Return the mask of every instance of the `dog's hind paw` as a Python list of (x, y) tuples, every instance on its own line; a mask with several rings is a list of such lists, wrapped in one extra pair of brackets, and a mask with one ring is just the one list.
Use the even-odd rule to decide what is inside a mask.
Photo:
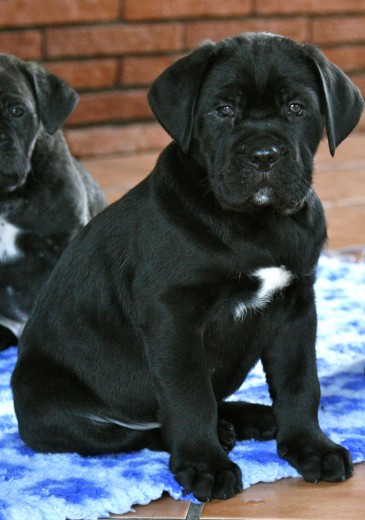
[(219, 418), (218, 421), (218, 437), (221, 445), (226, 453), (230, 452), (234, 447), (236, 443), (236, 433), (233, 425), (227, 421), (223, 419)]
[(253, 439), (262, 441), (275, 439), (277, 430), (272, 407), (264, 405), (244, 402), (224, 402), (219, 405), (219, 416), (220, 420), (225, 420), (232, 424), (235, 430), (237, 440)]

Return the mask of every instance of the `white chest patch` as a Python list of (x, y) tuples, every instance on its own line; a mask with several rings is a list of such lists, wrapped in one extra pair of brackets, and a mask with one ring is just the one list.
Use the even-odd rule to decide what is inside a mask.
[(21, 256), (21, 252), (17, 246), (16, 243), (18, 235), (20, 232), (19, 228), (8, 222), (4, 218), (0, 216), (0, 262), (9, 262), (16, 259)]
[(257, 310), (262, 308), (269, 303), (273, 296), (279, 291), (288, 286), (293, 278), (293, 274), (283, 267), (271, 267), (267, 268), (261, 268), (255, 271), (252, 276), (258, 278), (260, 282), (260, 286), (257, 292), (245, 302), (241, 302), (234, 308), (234, 317), (237, 319), (243, 318), (249, 310)]

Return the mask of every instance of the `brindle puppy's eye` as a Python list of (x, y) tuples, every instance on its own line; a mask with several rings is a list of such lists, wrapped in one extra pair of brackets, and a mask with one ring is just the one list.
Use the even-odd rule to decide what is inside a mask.
[(22, 117), (25, 112), (25, 111), (23, 107), (18, 105), (14, 105), (9, 108), (9, 112), (11, 116), (16, 117)]
[(297, 103), (291, 103), (289, 106), (289, 113), (296, 116), (299, 116), (303, 114), (303, 108), (304, 108), (301, 104)]
[(220, 107), (217, 110), (218, 114), (222, 117), (232, 117), (234, 114), (233, 108), (231, 106), (227, 105)]

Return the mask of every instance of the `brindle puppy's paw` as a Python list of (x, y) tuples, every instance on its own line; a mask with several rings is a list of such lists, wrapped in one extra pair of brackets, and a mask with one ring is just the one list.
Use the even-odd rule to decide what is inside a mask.
[(302, 435), (297, 437), (294, 437), (286, 441), (285, 440), (278, 442), (278, 454), (287, 461), (300, 472), (305, 481), (315, 483), (321, 480), (332, 482), (341, 482), (349, 478), (353, 475), (353, 466), (351, 456), (348, 450), (341, 446), (334, 443), (323, 434), (318, 438), (313, 438)]
[(205, 461), (198, 459), (202, 457), (193, 457), (192, 460), (185, 460), (179, 464), (170, 462), (171, 469), (174, 474), (176, 479), (183, 488), (185, 494), (193, 493), (196, 499), (202, 502), (207, 502), (214, 498), (219, 499), (227, 499), (232, 497), (242, 491), (242, 476), (240, 468), (228, 459), (220, 457), (216, 459), (208, 453)]
[(227, 421), (223, 419), (219, 418), (218, 421), (218, 437), (221, 445), (225, 452), (228, 453), (233, 449), (236, 443), (236, 433), (233, 425)]

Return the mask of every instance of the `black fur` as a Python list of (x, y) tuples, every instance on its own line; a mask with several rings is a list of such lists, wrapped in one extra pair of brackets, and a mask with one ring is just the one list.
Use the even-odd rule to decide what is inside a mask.
[[(327, 438), (318, 425), (317, 414), (320, 392), (315, 363), (316, 313), (313, 286), (318, 258), (327, 235), (323, 209), (312, 187), (313, 158), (326, 124), (331, 144), (338, 145), (357, 123), (364, 103), (356, 87), (315, 49), (274, 35), (247, 33), (215, 44), (208, 42), (167, 69), (153, 84), (148, 98), (158, 120), (175, 139), (161, 154), (153, 173), (125, 196), (94, 219), (67, 248), (51, 277), (21, 337), (20, 356), (12, 380), (16, 412), (22, 437), (35, 450), (47, 452), (77, 451), (84, 454), (135, 450), (146, 446), (171, 452), (170, 467), (179, 482), (201, 500), (231, 497), (242, 489), (240, 469), (226, 457), (236, 438), (277, 439), (279, 452), (309, 481), (341, 481), (353, 474), (350, 454)], [(223, 401), (242, 384), (251, 367), (262, 358), (274, 407)], [(291, 281), (257, 310), (248, 308), (239, 318), (234, 316), (238, 303), (250, 304), (262, 288), (257, 269), (271, 268), (292, 273)]]
[[(12, 55), (0, 54), (0, 349), (17, 343), (17, 338), (33, 306), (39, 290), (49, 275), (62, 251), (77, 232), (83, 226), (106, 205), (103, 195), (89, 174), (70, 154), (60, 128), (75, 106), (77, 99), (75, 91), (64, 82), (35, 63), (22, 61)], [(9, 224), (18, 230), (15, 241), (16, 255), (6, 254), (6, 228)]]

